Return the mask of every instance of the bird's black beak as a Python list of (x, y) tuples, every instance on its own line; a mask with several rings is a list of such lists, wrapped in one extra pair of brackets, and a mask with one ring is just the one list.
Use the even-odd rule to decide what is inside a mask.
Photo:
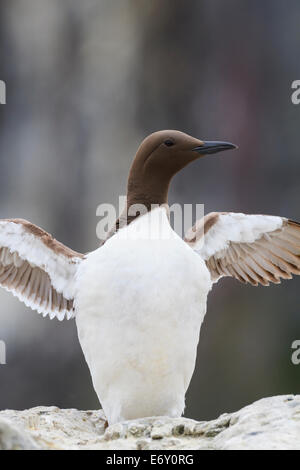
[(212, 154), (223, 151), (237, 148), (237, 146), (231, 143), (219, 141), (205, 141), (204, 140), (203, 145), (193, 148), (192, 150), (200, 154), (206, 155), (207, 154)]

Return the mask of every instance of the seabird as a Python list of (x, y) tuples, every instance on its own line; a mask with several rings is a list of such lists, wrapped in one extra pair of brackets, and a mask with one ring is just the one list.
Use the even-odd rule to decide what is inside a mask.
[[(168, 189), (172, 177), (185, 166), (203, 156), (235, 148), (231, 143), (201, 141), (179, 131), (167, 130), (153, 133), (143, 141), (136, 154), (128, 177), (127, 206), (102, 245), (96, 250), (84, 255), (73, 251), (57, 241), (44, 230), (22, 219), (5, 219), (0, 221), (0, 285), (15, 295), (28, 306), (42, 314), (61, 320), (75, 317), (80, 343), (91, 373), (93, 384), (109, 424), (141, 417), (165, 415), (178, 418), (184, 411), (185, 397), (194, 369), (200, 329), (206, 310), (207, 296), (214, 283), (224, 276), (230, 276), (244, 283), (268, 285), (300, 273), (300, 225), (283, 217), (224, 212), (214, 212), (206, 215), (191, 228), (183, 240), (171, 229), (168, 212)], [(146, 207), (145, 213), (132, 211), (133, 207)]]

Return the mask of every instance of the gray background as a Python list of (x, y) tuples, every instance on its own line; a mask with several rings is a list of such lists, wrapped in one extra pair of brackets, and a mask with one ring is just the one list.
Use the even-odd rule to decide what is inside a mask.
[[(299, 1), (255, 0), (112, 0), (0, 0), (0, 78), (7, 82), (7, 104), (0, 107), (0, 217), (24, 217), (43, 227), (64, 243), (79, 251), (85, 252), (96, 248), (97, 205), (104, 202), (117, 203), (119, 194), (124, 194), (129, 166), (138, 144), (150, 132), (165, 128), (175, 128), (208, 140), (229, 140), (239, 145), (239, 151), (204, 159), (181, 172), (173, 181), (169, 203), (204, 203), (206, 211), (227, 210), (284, 215), (300, 221), (299, 193), (300, 145), (299, 132), (300, 108), (291, 104), (291, 82), (299, 78), (300, 16)], [(187, 397), (186, 416), (201, 419), (215, 418), (219, 413), (235, 410), (257, 399), (270, 395), (299, 392), (300, 367), (293, 366), (290, 361), (292, 340), (300, 338), (299, 290), (300, 278), (269, 288), (245, 286), (226, 278), (215, 289), (208, 302), (208, 313), (202, 328), (196, 369)], [(38, 405), (56, 405), (62, 407), (95, 408), (99, 406), (78, 342), (74, 321), (61, 323), (42, 318), (1, 289), (0, 296), (0, 338), (7, 343), (7, 365), (0, 367), (0, 407), (21, 409)]]

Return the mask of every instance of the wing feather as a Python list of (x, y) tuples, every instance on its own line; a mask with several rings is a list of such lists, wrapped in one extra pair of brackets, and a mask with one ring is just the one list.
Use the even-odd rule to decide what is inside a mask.
[(58, 242), (49, 234), (42, 229), (22, 219), (5, 219), (0, 221), (0, 286), (11, 292), (28, 306), (44, 316), (49, 315), (51, 319), (56, 317), (60, 320), (74, 316), (74, 282), (77, 269), (79, 264), (83, 259), (83, 255), (75, 252)]
[(225, 276), (234, 277), (242, 282), (247, 282), (253, 285), (261, 284), (266, 286), (270, 283), (280, 283), (282, 279), (290, 279), (293, 274), (300, 274), (300, 224), (282, 217), (228, 213), (214, 213), (207, 215), (199, 221), (186, 233), (185, 241), (205, 260), (214, 282)]

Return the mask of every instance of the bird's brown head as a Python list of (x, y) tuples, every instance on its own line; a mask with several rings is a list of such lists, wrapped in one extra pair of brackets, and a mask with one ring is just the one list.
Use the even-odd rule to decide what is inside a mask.
[(131, 204), (140, 203), (147, 204), (163, 204), (167, 202), (167, 196), (170, 181), (175, 174), (190, 163), (205, 155), (219, 152), (225, 150), (236, 148), (233, 144), (225, 142), (214, 142), (202, 141), (182, 132), (173, 130), (166, 130), (156, 132), (148, 136), (141, 144), (137, 152), (130, 170), (128, 181), (128, 202)]

